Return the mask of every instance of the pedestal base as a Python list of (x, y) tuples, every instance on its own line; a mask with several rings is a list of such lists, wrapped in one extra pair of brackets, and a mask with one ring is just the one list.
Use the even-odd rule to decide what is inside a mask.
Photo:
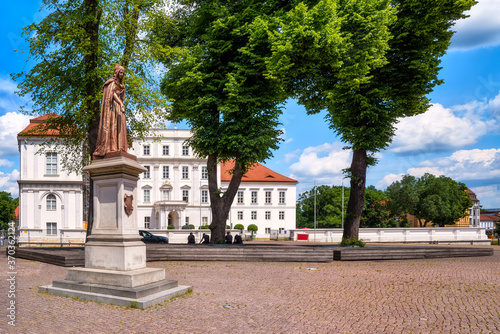
[(56, 295), (77, 298), (84, 300), (94, 301), (109, 304), (139, 308), (145, 308), (162, 302), (172, 298), (186, 293), (191, 290), (191, 286), (178, 286), (177, 280), (165, 280), (165, 270), (156, 268), (144, 268), (135, 270), (125, 271), (106, 270), (87, 268), (72, 268), (67, 270), (66, 279), (54, 281), (52, 285), (44, 286), (39, 286), (39, 292), (44, 292)]

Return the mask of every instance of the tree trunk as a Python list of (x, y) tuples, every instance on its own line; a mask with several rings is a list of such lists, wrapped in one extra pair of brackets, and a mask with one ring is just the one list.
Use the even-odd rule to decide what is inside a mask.
[[(86, 111), (89, 116), (88, 130), (87, 134), (88, 138), (88, 146), (90, 157), (92, 157), (96, 147), (99, 124), (100, 108), (99, 99), (96, 99), (101, 88), (101, 81), (97, 74), (98, 64), (99, 40), (99, 29), (102, 10), (99, 6), (99, 0), (86, 0), (84, 4), (85, 18), (84, 28), (89, 42), (89, 47), (88, 51), (84, 56), (85, 70), (84, 68), (85, 91), (88, 97), (85, 104)], [(93, 223), (93, 180), (89, 177), (88, 200), (87, 237), (91, 234)]]
[(236, 160), (234, 170), (229, 186), (224, 193), (220, 193), (217, 182), (218, 176), (217, 169), (218, 155), (215, 153), (208, 156), (207, 163), (208, 178), (211, 210), (212, 212), (212, 221), (210, 225), (211, 235), (211, 243), (224, 243), (225, 241), (226, 224), (231, 206), (236, 195), (243, 175), (240, 167)]
[(367, 160), (367, 154), (365, 150), (354, 150), (353, 153), (351, 168), (350, 194), (347, 208), (346, 219), (344, 226), (343, 238), (355, 239), (359, 239), (359, 231), (360, 223), (364, 202), (366, 179), (366, 174), (368, 165)]

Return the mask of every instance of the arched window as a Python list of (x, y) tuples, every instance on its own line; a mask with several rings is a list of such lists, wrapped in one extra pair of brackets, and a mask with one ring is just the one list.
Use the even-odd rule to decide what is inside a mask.
[(51, 194), (47, 196), (46, 201), (46, 209), (48, 210), (52, 210), (52, 211), (56, 210), (56, 196), (52, 194)]

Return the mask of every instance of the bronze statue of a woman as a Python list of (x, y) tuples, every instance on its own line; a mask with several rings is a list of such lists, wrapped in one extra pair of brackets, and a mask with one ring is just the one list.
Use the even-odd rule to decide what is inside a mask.
[(123, 103), (125, 95), (125, 87), (122, 83), (124, 73), (124, 69), (121, 65), (117, 64), (114, 70), (114, 76), (108, 80), (103, 86), (103, 94), (100, 121), (96, 149), (93, 155), (93, 159), (101, 159), (105, 157), (107, 153), (121, 151), (126, 152), (128, 148), (127, 139), (127, 131), (124, 105)]

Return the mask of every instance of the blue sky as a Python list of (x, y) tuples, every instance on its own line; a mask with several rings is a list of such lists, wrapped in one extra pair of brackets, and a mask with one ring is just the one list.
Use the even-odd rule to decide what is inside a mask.
[[(378, 153), (379, 163), (368, 171), (368, 183), (382, 189), (405, 174), (420, 176), (427, 172), (437, 175), (445, 175), (464, 183), (475, 192), (485, 208), (500, 208), (500, 0), (479, 0), (478, 4), (471, 10), (469, 18), (458, 22), (455, 27), (456, 32), (449, 51), (443, 59), (440, 77), (445, 80), (444, 84), (435, 88), (430, 97), (433, 104), (425, 114), (401, 120), (392, 144), (384, 151)], [(342, 169), (350, 165), (351, 153), (342, 149), (343, 145), (328, 127), (324, 120), (324, 114), (306, 116), (304, 109), (292, 101), (288, 101), (282, 119), (285, 140), (266, 165), (275, 171), (299, 180), (298, 193), (310, 189), (314, 183), (332, 185), (348, 184), (348, 180), (343, 180)], [(2, 47), (0, 53), (0, 191), (10, 191), (14, 196), (18, 196), (19, 158), (16, 135), (29, 123), (29, 117), (19, 114), (19, 106), (26, 102), (15, 95), (16, 85), (10, 78), (9, 74), (23, 70), (26, 65), (27, 53), (14, 52), (15, 49), (27, 50), (21, 35), (22, 28), (31, 22), (39, 20), (44, 15), (39, 12), (41, 1), (21, 1), (3, 2), (0, 17), (0, 35)]]

